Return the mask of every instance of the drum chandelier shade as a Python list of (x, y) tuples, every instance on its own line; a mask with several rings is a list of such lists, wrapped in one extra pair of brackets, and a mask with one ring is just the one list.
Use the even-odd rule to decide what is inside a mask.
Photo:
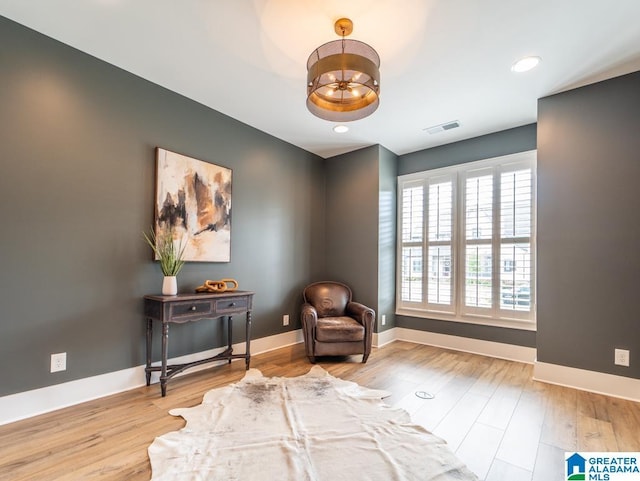
[(343, 38), (322, 45), (314, 50), (307, 61), (307, 107), (311, 113), (324, 120), (346, 122), (361, 119), (371, 114), (378, 108), (379, 102), (380, 76), (379, 72), (380, 60), (376, 50), (362, 42), (344, 38), (352, 32), (353, 26), (351, 20), (344, 18), (335, 22), (335, 31)]

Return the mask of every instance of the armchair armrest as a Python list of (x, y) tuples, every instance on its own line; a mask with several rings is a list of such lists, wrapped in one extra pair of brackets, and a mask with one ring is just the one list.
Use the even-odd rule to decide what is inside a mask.
[(303, 303), (301, 310), (301, 319), (304, 328), (306, 324), (306, 326), (314, 329), (318, 318), (317, 310), (309, 303)]
[(317, 310), (309, 303), (303, 303), (301, 310), (301, 322), (303, 330), (303, 334), (305, 339), (305, 347), (307, 356), (313, 359), (313, 349), (315, 334), (315, 329), (318, 317)]
[(359, 322), (364, 326), (366, 331), (369, 331), (373, 329), (373, 325), (375, 318), (375, 311), (372, 309), (360, 303), (356, 302), (349, 302), (346, 307), (347, 314), (355, 319)]
[(375, 315), (375, 311), (372, 309), (360, 303), (354, 302), (349, 302), (346, 307), (346, 313), (354, 318), (364, 326), (365, 330), (364, 344), (363, 363), (366, 362), (372, 347), (372, 335), (374, 327)]

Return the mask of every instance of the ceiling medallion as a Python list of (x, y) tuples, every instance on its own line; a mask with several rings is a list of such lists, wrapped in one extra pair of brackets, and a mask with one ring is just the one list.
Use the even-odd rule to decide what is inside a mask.
[(379, 106), (380, 75), (379, 71), (380, 59), (376, 51), (364, 42), (344, 38), (353, 32), (353, 22), (345, 17), (335, 21), (335, 32), (343, 38), (322, 45), (314, 50), (307, 61), (307, 107), (312, 114), (325, 120), (341, 122), (346, 122), (361, 119), (373, 113)]

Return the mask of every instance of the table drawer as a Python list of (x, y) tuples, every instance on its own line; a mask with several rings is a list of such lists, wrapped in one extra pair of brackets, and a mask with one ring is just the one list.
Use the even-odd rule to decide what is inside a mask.
[(215, 311), (219, 314), (227, 314), (237, 312), (245, 312), (248, 310), (249, 302), (248, 297), (233, 297), (231, 298), (219, 299), (215, 301)]
[(207, 314), (211, 314), (213, 311), (213, 302), (209, 300), (193, 301), (173, 303), (170, 307), (171, 311), (170, 316), (171, 319), (176, 319), (194, 317), (200, 317)]

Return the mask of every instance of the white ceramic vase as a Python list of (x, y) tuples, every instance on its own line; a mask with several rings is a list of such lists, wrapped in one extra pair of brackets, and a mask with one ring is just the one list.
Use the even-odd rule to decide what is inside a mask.
[(164, 295), (177, 295), (177, 280), (176, 276), (166, 276), (163, 278), (162, 293)]

